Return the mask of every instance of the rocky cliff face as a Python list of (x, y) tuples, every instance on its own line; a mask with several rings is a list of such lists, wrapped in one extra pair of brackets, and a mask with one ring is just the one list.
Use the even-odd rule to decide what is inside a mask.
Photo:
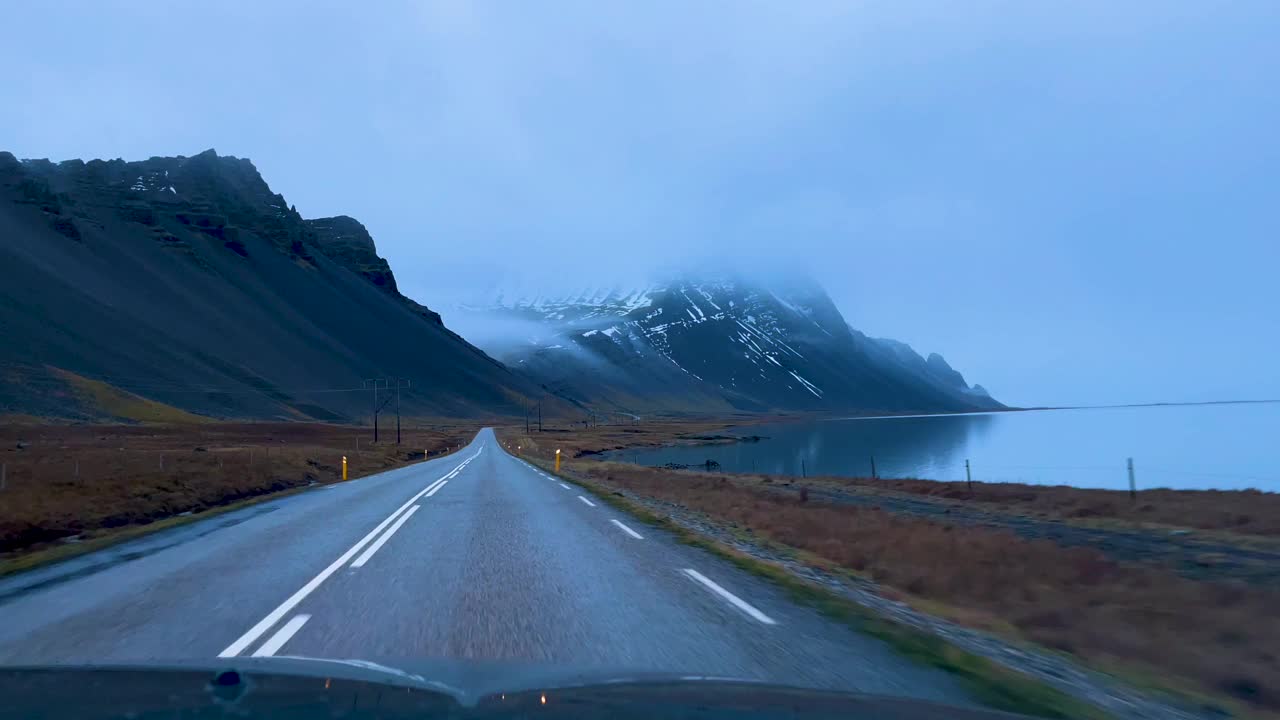
[(104, 230), (108, 219), (138, 224), (162, 242), (178, 242), (166, 228), (170, 224), (186, 227), (222, 243), (227, 248), (244, 257), (243, 233), (250, 233), (283, 251), (307, 259), (309, 234), (297, 211), (289, 208), (282, 196), (272, 192), (249, 160), (218, 156), (212, 149), (191, 157), (156, 157), (135, 163), (118, 160), (67, 161), (55, 164), (45, 160), (18, 161), (11, 153), (0, 153), (0, 172), (18, 191), (16, 201), (37, 205), (50, 223), (69, 229), (64, 234), (75, 239), (87, 227)]
[(348, 216), (331, 217), (304, 221), (313, 234), (312, 240), (324, 254), (406, 305), (418, 315), (437, 325), (444, 326), (439, 314), (400, 294), (393, 274), (387, 261), (378, 255), (371, 236), (360, 222)]
[(6, 341), (0, 349), (0, 411), (94, 418), (103, 415), (57, 369), (184, 409), (217, 416), (346, 420), (367, 415), (370, 395), (360, 390), (362, 378), (396, 376), (412, 379), (414, 389), (405, 396), (408, 413), (470, 415), (518, 411), (524, 398), (544, 393), (444, 328), (437, 314), (399, 294), (394, 276), (361, 223), (344, 216), (307, 221), (266, 183), (249, 160), (217, 155), (212, 149), (191, 157), (153, 158), (140, 162), (20, 160), (0, 152), (0, 329)]
[(336, 216), (305, 221), (306, 227), (314, 233), (313, 241), (327, 256), (352, 271), (357, 273), (376, 286), (394, 294), (399, 294), (395, 279), (386, 260), (377, 255), (373, 240), (364, 226), (353, 218), (346, 216)]

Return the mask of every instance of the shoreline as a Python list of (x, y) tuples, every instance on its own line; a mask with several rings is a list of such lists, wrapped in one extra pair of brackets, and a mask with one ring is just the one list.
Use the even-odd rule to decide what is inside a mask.
[[(1275, 475), (1254, 435), (1217, 431), (1207, 438), (1204, 454), (1164, 441), (1166, 432), (1178, 437), (1199, 427), (1199, 413), (1228, 422), (1239, 416), (1246, 432), (1259, 422), (1268, 427), (1280, 401), (1218, 401), (1202, 403), (1124, 406), (1041, 408), (1037, 410), (1077, 410), (1182, 407), (1194, 408), (1183, 412), (1119, 413), (1098, 416), (1061, 414), (1002, 424), (993, 417), (1005, 411), (856, 415), (802, 414), (750, 419), (729, 418), (711, 435), (674, 432), (660, 442), (623, 442), (599, 449), (608, 459), (652, 465), (703, 465), (705, 460), (719, 461), (724, 472), (768, 472), (800, 478), (817, 474), (854, 478), (869, 477), (872, 471), (867, 458), (873, 455), (879, 479), (953, 481), (966, 479), (966, 459), (973, 460), (972, 483), (1126, 490), (1126, 458), (1135, 458), (1137, 491), (1280, 493), (1280, 476)], [(837, 423), (897, 419), (917, 421), (912, 424), (862, 427)], [(757, 448), (720, 447), (771, 440), (773, 445)], [(1225, 447), (1225, 463), (1214, 459), (1213, 447)], [(1028, 451), (1018, 443), (1030, 437), (1035, 442)], [(1080, 443), (1085, 450), (1077, 457), (1070, 448)], [(707, 456), (699, 455), (695, 447), (706, 447)], [(808, 462), (808, 472), (802, 471), (801, 458)], [(1206, 406), (1225, 409), (1197, 409)]]

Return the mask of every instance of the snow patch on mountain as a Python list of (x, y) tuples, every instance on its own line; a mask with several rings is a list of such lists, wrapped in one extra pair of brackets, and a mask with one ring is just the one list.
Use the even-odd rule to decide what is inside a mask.
[[(904, 343), (869, 338), (849, 327), (825, 293), (814, 285), (767, 286), (730, 277), (686, 279), (628, 287), (589, 286), (558, 293), (541, 292), (526, 296), (496, 294), (492, 300), (463, 307), (467, 313), (507, 319), (537, 327), (535, 348), (576, 348), (574, 356), (590, 364), (580, 369), (564, 362), (539, 368), (556, 387), (590, 386), (594, 373), (606, 394), (625, 385), (628, 403), (640, 398), (713, 395), (735, 407), (778, 408), (970, 409), (999, 406), (982, 391), (971, 387), (939, 356), (922, 357)], [(474, 341), (504, 361), (523, 365), (531, 346), (522, 349), (476, 337)], [(450, 319), (468, 338), (468, 323)], [(680, 371), (674, 378), (662, 379), (672, 365)], [(688, 386), (682, 375), (701, 383)]]

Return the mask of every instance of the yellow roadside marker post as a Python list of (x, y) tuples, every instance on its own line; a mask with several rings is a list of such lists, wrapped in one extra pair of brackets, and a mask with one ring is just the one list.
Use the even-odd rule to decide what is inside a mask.
[(560, 459), (561, 453), (560, 449), (556, 449), (555, 468), (555, 472), (559, 474), (560, 468)]
[(342, 458), (342, 480), (347, 482), (348, 478), (348, 465), (347, 456), (343, 455)]

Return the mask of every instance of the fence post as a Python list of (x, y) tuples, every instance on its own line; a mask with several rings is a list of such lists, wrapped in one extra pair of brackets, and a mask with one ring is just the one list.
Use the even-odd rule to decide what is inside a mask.
[(1131, 457), (1127, 459), (1127, 467), (1129, 486), (1129, 492), (1131, 500), (1132, 501), (1136, 500), (1136, 486), (1133, 459)]
[(872, 479), (877, 479), (877, 472), (875, 462), (874, 455), (871, 455), (870, 458), (871, 471), (871, 475)]
[(966, 478), (967, 488), (969, 492), (972, 492), (972, 485), (970, 463), (969, 459), (966, 458), (965, 462), (966, 474)]

